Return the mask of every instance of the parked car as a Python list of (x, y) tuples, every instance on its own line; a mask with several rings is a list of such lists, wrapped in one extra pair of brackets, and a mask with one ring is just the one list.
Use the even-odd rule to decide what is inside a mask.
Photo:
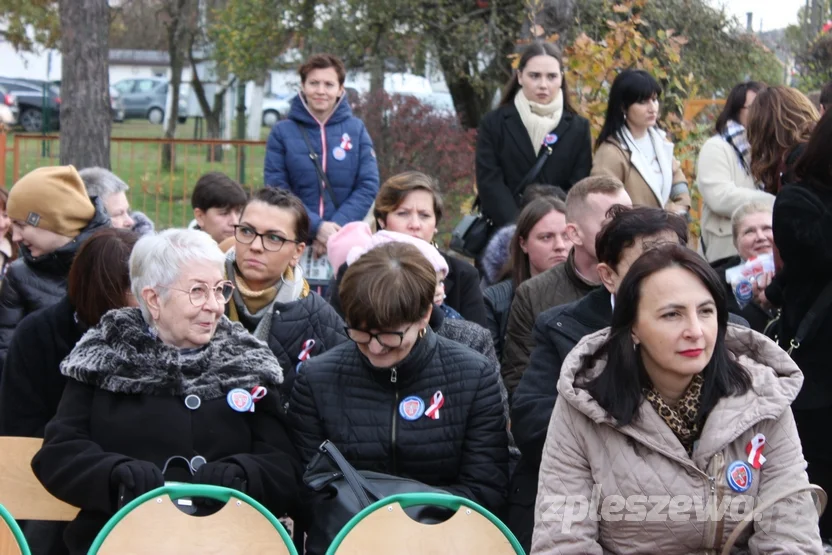
[[(125, 79), (117, 82), (113, 86), (119, 94), (124, 107), (126, 118), (147, 118), (152, 124), (160, 124), (164, 122), (169, 84), (167, 80), (156, 78), (139, 78), (135, 79)], [(178, 121), (183, 124), (187, 119), (187, 99), (180, 96), (179, 105), (179, 114)]]
[(0, 86), (0, 122), (8, 127), (16, 126), (19, 115), (19, 105), (16, 96), (11, 93), (8, 89), (3, 86)]
[(291, 101), (292, 96), (275, 94), (264, 95), (262, 107), (262, 125), (266, 127), (272, 127), (281, 119), (286, 118), (290, 109)]
[[(16, 97), (19, 107), (19, 115), (16, 122), (28, 132), (34, 132), (41, 131), (47, 121), (50, 130), (59, 129), (60, 92), (59, 88), (46, 81), (27, 79), (19, 79), (0, 77), (0, 83), (8, 92)], [(44, 115), (44, 106), (47, 110)]]
[(112, 118), (114, 122), (120, 123), (125, 121), (126, 114), (124, 104), (118, 91), (118, 90), (111, 86), (109, 87)]

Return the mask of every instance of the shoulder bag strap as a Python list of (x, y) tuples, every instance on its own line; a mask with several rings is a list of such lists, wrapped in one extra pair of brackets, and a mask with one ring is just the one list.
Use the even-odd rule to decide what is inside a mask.
[(320, 451), (328, 456), (335, 464), (339, 469), (359, 502), (365, 507), (369, 506), (373, 502), (368, 495), (368, 492), (372, 492), (372, 488), (365, 478), (359, 474), (357, 470), (350, 464), (331, 441), (327, 440), (319, 447)]
[[(549, 145), (544, 145), (539, 154), (535, 164), (527, 173), (521, 181), (515, 187), (511, 188), (512, 197), (515, 197), (523, 192), (527, 186), (531, 184), (537, 177), (542, 170), (543, 166), (553, 151), (552, 147)], [(473, 205), (475, 209), (481, 205), (479, 195), (478, 195)]]
[(320, 163), (318, 154), (314, 151), (307, 131), (303, 126), (296, 122), (295, 122), (306, 144), (309, 151), (309, 156), (312, 160), (322, 186), (328, 197), (335, 207), (336, 211), (339, 209), (339, 204), (335, 198), (331, 189), (331, 185)]
[(829, 308), (832, 303), (832, 281), (825, 287), (801, 321), (794, 337), (791, 341), (789, 349), (789, 353), (793, 350), (799, 348), (801, 343), (809, 338), (816, 331), (815, 324), (819, 316), (826, 315)]

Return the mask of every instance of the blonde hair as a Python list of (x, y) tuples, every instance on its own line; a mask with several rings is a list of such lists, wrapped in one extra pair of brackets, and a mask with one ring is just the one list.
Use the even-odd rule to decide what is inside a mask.
[(618, 179), (614, 177), (603, 175), (585, 177), (570, 188), (565, 201), (566, 209), (566, 221), (571, 222), (576, 221), (578, 212), (583, 208), (590, 194), (598, 194), (613, 195), (624, 189), (623, 183)]
[(793, 88), (782, 86), (775, 86), (760, 92), (749, 110), (748, 119), (747, 134), (750, 145), (751, 171), (753, 177), (764, 184), (767, 191), (774, 193), (778, 187), (781, 166), (787, 153), (799, 144), (807, 142), (819, 116), (813, 104), (804, 94)]

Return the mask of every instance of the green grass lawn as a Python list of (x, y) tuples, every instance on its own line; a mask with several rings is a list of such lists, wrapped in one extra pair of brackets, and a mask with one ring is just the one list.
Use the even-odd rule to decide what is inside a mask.
[[(224, 146), (216, 156), (208, 145), (188, 144), (177, 144), (173, 153), (174, 167), (170, 171), (162, 167), (162, 143), (140, 140), (162, 138), (163, 130), (161, 125), (154, 125), (144, 120), (129, 120), (124, 123), (113, 123), (111, 147), (111, 170), (130, 185), (129, 197), (132, 209), (142, 211), (161, 228), (183, 226), (191, 220), (190, 194), (199, 176), (210, 171), (219, 171), (241, 181), (250, 191), (263, 186), (263, 165), (266, 145)], [(19, 177), (36, 168), (59, 163), (59, 140), (28, 137), (19, 142)], [(193, 140), (196, 135), (193, 119), (177, 127), (176, 139)], [(9, 151), (6, 158), (5, 187), (9, 188), (14, 182), (13, 154)], [(14, 137), (11, 133), (7, 138), (7, 150), (12, 150)], [(269, 130), (263, 127), (262, 138), (267, 138)], [(241, 165), (243, 170), (243, 176), (238, 173)]]

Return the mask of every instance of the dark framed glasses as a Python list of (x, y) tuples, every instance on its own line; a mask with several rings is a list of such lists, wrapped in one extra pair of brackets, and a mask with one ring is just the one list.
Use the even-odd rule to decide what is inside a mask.
[(286, 238), (281, 236), (274, 232), (260, 233), (251, 227), (246, 225), (234, 225), (235, 235), (235, 239), (242, 244), (251, 244), (259, 237), (265, 250), (275, 252), (280, 251), (285, 243), (288, 242), (296, 244), (300, 243), (299, 241)]
[(212, 287), (203, 283), (196, 283), (188, 290), (164, 286), (159, 286), (168, 289), (188, 293), (191, 304), (198, 307), (204, 306), (212, 294), (219, 304), (225, 304), (231, 299), (235, 286), (229, 281), (223, 281)]
[(398, 332), (390, 331), (377, 333), (373, 333), (363, 330), (347, 327), (344, 328), (347, 335), (351, 340), (358, 344), (364, 345), (369, 344), (373, 338), (381, 345), (388, 348), (399, 348), (403, 342), (404, 337), (407, 332), (413, 326), (409, 326), (406, 330)]

